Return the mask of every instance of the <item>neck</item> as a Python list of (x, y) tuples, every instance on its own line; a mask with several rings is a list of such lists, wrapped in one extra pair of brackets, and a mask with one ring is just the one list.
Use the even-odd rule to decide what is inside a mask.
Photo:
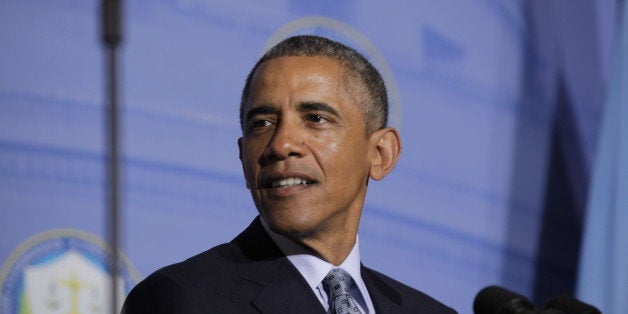
[(303, 247), (312, 254), (336, 266), (340, 265), (350, 253), (355, 244), (358, 230), (361, 213), (361, 206), (355, 206), (353, 210), (349, 209), (342, 211), (311, 229), (302, 231), (297, 233), (287, 233), (275, 229), (272, 223), (267, 225), (268, 229), (287, 238), (291, 241)]
[(301, 243), (309, 248), (315, 252), (319, 257), (328, 262), (336, 266), (340, 265), (347, 257), (353, 248), (355, 244), (355, 237), (350, 241), (343, 241), (343, 243), (339, 243), (335, 244), (332, 242), (327, 242), (315, 241), (307, 239), (301, 241)]
[(317, 232), (304, 236), (297, 237), (295, 238), (291, 237), (291, 240), (300, 244), (306, 247), (322, 259), (336, 266), (340, 265), (348, 256), (356, 243), (357, 229), (357, 225), (355, 228), (351, 228), (351, 230), (336, 230), (332, 232)]
[(262, 225), (280, 248), (284, 254), (289, 255), (308, 254), (316, 256), (336, 266), (344, 262), (353, 249), (357, 242), (357, 227), (350, 231), (336, 234), (332, 237), (328, 233), (316, 232), (318, 233), (310, 232), (306, 234), (283, 234), (272, 229), (262, 217), (260, 217)]

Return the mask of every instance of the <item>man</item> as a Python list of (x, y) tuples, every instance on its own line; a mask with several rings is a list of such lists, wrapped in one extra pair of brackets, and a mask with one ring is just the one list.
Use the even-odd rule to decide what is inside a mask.
[(357, 232), (369, 180), (381, 180), (394, 168), (402, 146), (396, 129), (386, 127), (388, 108), (386, 89), (382, 78), (372, 65), (356, 51), (339, 43), (318, 36), (296, 36), (283, 41), (266, 53), (254, 67), (248, 77), (243, 91), (240, 109), (240, 119), (243, 136), (237, 141), (247, 186), (260, 215), (249, 227), (231, 242), (218, 246), (185, 261), (157, 271), (132, 290), (125, 303), (124, 310), (127, 314), (141, 313), (450, 313), (454, 311), (422, 293), (361, 265), (360, 261)]

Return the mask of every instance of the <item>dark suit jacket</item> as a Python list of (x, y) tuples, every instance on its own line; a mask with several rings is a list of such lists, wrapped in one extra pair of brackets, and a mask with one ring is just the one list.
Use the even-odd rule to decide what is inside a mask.
[[(282, 253), (265, 231), (257, 217), (251, 225), (231, 242), (220, 245), (187, 260), (158, 270), (136, 286), (129, 294), (124, 304), (123, 313), (129, 314), (150, 313), (285, 313), (320, 314), (325, 312), (319, 301), (298, 271)], [(456, 312), (428, 296), (377, 272), (362, 266), (361, 272), (377, 313), (454, 313)]]

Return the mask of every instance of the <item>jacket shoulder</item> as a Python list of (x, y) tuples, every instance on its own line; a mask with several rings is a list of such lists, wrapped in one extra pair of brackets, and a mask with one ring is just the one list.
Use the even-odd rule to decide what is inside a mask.
[(125, 300), (122, 312), (127, 314), (146, 313), (205, 313), (208, 305), (212, 307), (217, 307), (221, 305), (211, 300), (227, 300), (232, 298), (225, 286), (236, 280), (237, 273), (234, 258), (234, 247), (230, 244), (223, 244), (181, 262), (164, 267), (156, 271), (146, 278), (133, 288)]

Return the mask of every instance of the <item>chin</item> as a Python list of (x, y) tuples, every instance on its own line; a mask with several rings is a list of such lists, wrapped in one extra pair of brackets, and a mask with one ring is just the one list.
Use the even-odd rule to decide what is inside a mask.
[(286, 217), (282, 215), (265, 215), (264, 218), (267, 223), (271, 229), (275, 232), (283, 235), (290, 238), (301, 238), (311, 233), (314, 229), (312, 225), (311, 220), (304, 217)]

